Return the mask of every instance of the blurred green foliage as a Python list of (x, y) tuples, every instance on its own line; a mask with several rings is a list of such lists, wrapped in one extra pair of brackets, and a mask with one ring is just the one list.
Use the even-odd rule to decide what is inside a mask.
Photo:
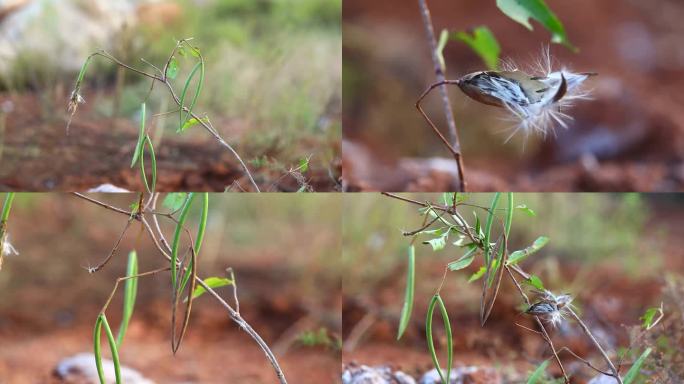
[[(530, 216), (517, 209), (513, 219), (510, 240), (510, 252), (530, 246), (539, 236), (547, 236), (551, 239), (546, 247), (523, 261), (534, 265), (547, 258), (581, 262), (584, 268), (590, 268), (594, 263), (619, 261), (618, 266), (627, 272), (646, 273), (655, 269), (661, 262), (659, 243), (663, 240), (658, 229), (647, 231), (647, 222), (651, 214), (650, 205), (642, 194), (514, 194), (516, 206), (523, 204), (536, 212), (536, 216)], [(383, 282), (395, 273), (399, 276), (404, 276), (405, 254), (410, 238), (402, 236), (402, 230), (415, 230), (421, 226), (423, 217), (418, 215), (418, 206), (376, 194), (356, 194), (344, 197), (343, 256), (345, 293), (351, 295), (362, 292), (372, 292), (372, 287)], [(444, 264), (457, 259), (464, 252), (448, 244), (444, 250), (433, 252), (430, 246), (416, 242), (416, 256), (418, 267), (427, 258), (438, 258)], [(483, 206), (489, 206), (492, 194), (469, 194), (468, 203)], [(442, 203), (442, 194), (405, 194), (415, 200)], [(481, 221), (485, 219), (484, 211), (464, 205), (460, 210), (465, 220), (474, 221), (471, 211), (476, 211)], [(495, 225), (492, 232), (499, 233), (500, 229)], [(648, 263), (643, 263), (643, 257), (648, 257)], [(422, 279), (423, 285), (430, 279)], [(464, 274), (464, 281), (469, 274)]]

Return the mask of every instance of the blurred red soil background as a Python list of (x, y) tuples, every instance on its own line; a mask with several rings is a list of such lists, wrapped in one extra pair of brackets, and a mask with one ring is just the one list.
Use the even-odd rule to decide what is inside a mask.
[[(550, 44), (556, 64), (578, 71), (599, 72), (588, 82), (594, 100), (578, 102), (569, 112), (574, 118), (567, 130), (560, 128), (544, 139), (531, 137), (525, 144), (521, 136), (505, 144), (507, 124), (498, 118), (506, 115), (503, 111), (475, 103), (454, 87), (449, 91), (461, 142), (468, 188), (473, 191), (679, 191), (684, 185), (684, 71), (684, 3), (674, 0), (641, 1), (637, 0), (571, 1), (548, 0), (548, 4), (564, 24), (570, 41), (581, 50), (576, 54), (557, 44)], [(343, 3), (343, 75), (343, 170), (346, 188), (350, 190), (431, 191), (453, 190), (458, 186), (453, 163), (448, 153), (413, 107), (417, 98), (435, 79), (417, 2), (412, 0), (395, 1), (390, 3), (349, 0)], [(550, 34), (533, 20), (534, 32), (529, 31), (500, 12), (495, 1), (461, 0), (428, 0), (437, 35), (444, 28), (461, 31), (482, 25), (488, 26), (499, 41), (502, 58), (512, 58), (523, 68), (535, 62), (543, 45), (549, 44)], [(485, 68), (476, 54), (464, 44), (451, 41), (444, 51), (448, 79)], [(446, 127), (438, 96), (430, 96), (426, 111), (445, 132)]]

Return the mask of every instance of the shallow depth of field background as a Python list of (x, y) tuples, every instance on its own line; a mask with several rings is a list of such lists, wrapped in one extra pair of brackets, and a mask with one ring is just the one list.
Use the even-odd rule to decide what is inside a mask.
[[(572, 293), (574, 302), (586, 323), (611, 353), (629, 345), (630, 334), (647, 308), (659, 306), (663, 301), (667, 318), (647, 336), (649, 342), (656, 346), (645, 370), (664, 373), (653, 364), (657, 359), (684, 379), (684, 372), (677, 368), (682, 356), (684, 305), (684, 258), (681, 250), (684, 218), (684, 201), (678, 195), (598, 194), (514, 194), (516, 205), (525, 204), (536, 212), (536, 218), (515, 210), (509, 244), (510, 252), (526, 247), (543, 234), (550, 238), (548, 245), (522, 262), (523, 269), (540, 277), (545, 287), (556, 293)], [(418, 378), (432, 367), (425, 340), (425, 316), (428, 303), (438, 286), (446, 265), (460, 257), (464, 252), (450, 244), (457, 239), (451, 236), (444, 251), (433, 252), (430, 246), (416, 242), (416, 272), (415, 303), (411, 321), (403, 338), (395, 341), (405, 291), (407, 250), (410, 239), (401, 232), (419, 229), (424, 219), (418, 215), (418, 206), (377, 194), (355, 194), (344, 198), (343, 252), (344, 338), (343, 364), (354, 362), (371, 365), (390, 365)], [(528, 317), (520, 315), (522, 299), (505, 275), (493, 313), (483, 328), (479, 323), (481, 282), (467, 283), (468, 278), (482, 265), (480, 255), (467, 270), (449, 272), (441, 295), (447, 307), (454, 335), (454, 365), (465, 364), (495, 370), (512, 382), (525, 382), (527, 375), (550, 354), (542, 340), (514, 323), (534, 327)], [(558, 349), (566, 344), (575, 352), (603, 367), (602, 359), (572, 321), (550, 332)], [(579, 384), (585, 382), (595, 374), (567, 355), (561, 355), (568, 371)], [(435, 314), (437, 355), (444, 361), (446, 355), (441, 320)], [(367, 331), (350, 343), (350, 337), (361, 320), (369, 314), (374, 319)], [(442, 203), (441, 194), (401, 194), (414, 200)], [(471, 194), (468, 202), (489, 207), (492, 194)], [(458, 209), (466, 220), (472, 220), (472, 208), (465, 206)], [(547, 372), (558, 374), (558, 369), (551, 363)], [(644, 345), (637, 343), (637, 357)], [(633, 361), (636, 356), (628, 355), (624, 361)], [(658, 375), (660, 382), (670, 382)], [(506, 202), (503, 194), (500, 206)]]
[[(684, 3), (677, 0), (641, 1), (637, 0), (575, 1), (547, 0), (547, 4), (563, 22), (570, 41), (581, 50), (575, 54), (559, 44), (550, 45), (557, 67), (562, 65), (578, 72), (594, 71), (600, 74), (586, 82), (595, 100), (579, 102), (567, 112), (575, 118), (568, 130), (560, 129), (545, 139), (532, 137), (524, 144), (521, 136), (504, 144), (510, 124), (504, 120), (504, 110), (476, 103), (452, 85), (450, 96), (462, 145), (466, 174), (472, 191), (524, 190), (529, 191), (670, 191), (681, 190), (684, 184), (684, 116), (682, 112), (684, 79)], [(344, 105), (343, 109), (345, 178), (350, 188), (403, 191), (452, 191), (457, 185), (441, 164), (424, 164), (422, 160), (434, 157), (450, 159), (450, 155), (414, 107), (416, 100), (435, 78), (417, 1), (403, 0), (390, 3), (349, 0), (343, 4)], [(488, 26), (499, 41), (502, 58), (512, 58), (522, 69), (536, 63), (543, 45), (550, 43), (550, 33), (532, 20), (535, 30), (531, 32), (499, 11), (494, 0), (430, 0), (429, 4), (437, 35), (444, 29), (463, 31), (482, 25)], [(444, 51), (447, 78), (456, 79), (468, 73), (486, 69), (480, 58), (464, 43), (450, 41)], [(427, 114), (447, 133), (439, 93), (435, 92), (425, 103)]]
[[(318, 191), (332, 189), (339, 172), (339, 142), (341, 134), (341, 0), (189, 0), (61, 1), (15, 0), (0, 7), (11, 9), (11, 3), (26, 4), (21, 8), (0, 16), (0, 189), (33, 190), (81, 190), (107, 182), (132, 189), (141, 187), (136, 171), (127, 168), (136, 142), (141, 103), (150, 87), (149, 79), (121, 70), (99, 57), (90, 64), (82, 93), (85, 100), (73, 121), (69, 138), (65, 134), (67, 102), (82, 64), (89, 54), (101, 47), (135, 68), (153, 72), (140, 58), (162, 67), (177, 39), (194, 37), (192, 44), (200, 48), (206, 60), (205, 84), (195, 111), (200, 116), (207, 114), (220, 134), (237, 149), (252, 170), (263, 189), (267, 189), (286, 169), (311, 155), (311, 167), (306, 176)], [(147, 106), (148, 122), (159, 160), (159, 185), (161, 190), (223, 190), (235, 180), (247, 187), (236, 160), (199, 125), (178, 136), (178, 114), (153, 119), (150, 115), (174, 110), (175, 106), (166, 88), (158, 83)], [(194, 62), (178, 57), (181, 70), (174, 84), (178, 96)], [(296, 181), (286, 177), (274, 189), (297, 189)]]
[[(291, 382), (305, 382), (309, 378), (331, 383), (340, 378), (339, 346), (341, 299), (339, 265), (341, 247), (340, 196), (318, 194), (292, 196), (274, 195), (267, 199), (244, 195), (210, 195), (210, 214), (199, 263), (199, 276), (225, 276), (225, 268), (232, 267), (236, 273), (241, 314), (273, 348), (286, 348), (277, 352), (284, 371)], [(118, 255), (100, 272), (89, 274), (83, 267), (95, 265), (109, 253), (125, 224), (127, 217), (96, 206), (72, 195), (60, 194), (17, 194), (9, 222), (10, 239), (21, 255), (5, 257), (0, 277), (0, 381), (15, 383), (46, 382), (58, 361), (79, 352), (92, 352), (92, 329), (98, 313), (112, 289), (116, 277), (124, 275), (128, 251), (136, 247), (142, 272), (167, 265), (144, 232), (138, 240), (139, 224), (133, 224), (123, 241)], [(231, 322), (221, 307), (208, 295), (196, 299), (186, 339), (174, 358), (170, 346), (170, 285), (168, 272), (139, 280), (136, 307), (120, 354), (124, 365), (131, 367), (157, 382), (216, 382), (271, 383), (276, 377), (263, 354), (247, 335)], [(308, 346), (298, 340), (288, 345), (285, 336), (300, 336), (305, 332), (319, 332), (322, 328), (329, 336), (332, 345)], [(117, 330), (121, 315), (122, 293), (121, 289), (106, 313), (112, 328)], [(92, 195), (122, 208), (137, 200), (134, 195), (114, 196)], [(195, 231), (200, 208), (196, 201), (190, 227)], [(173, 235), (174, 224), (162, 222), (168, 240)], [(227, 287), (216, 290), (232, 302), (232, 290)]]

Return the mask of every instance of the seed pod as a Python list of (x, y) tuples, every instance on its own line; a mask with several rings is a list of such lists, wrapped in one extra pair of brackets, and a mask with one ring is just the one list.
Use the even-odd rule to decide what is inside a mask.
[(544, 316), (549, 314), (558, 310), (558, 308), (555, 303), (548, 301), (541, 301), (534, 304), (527, 309), (525, 313), (536, 316)]

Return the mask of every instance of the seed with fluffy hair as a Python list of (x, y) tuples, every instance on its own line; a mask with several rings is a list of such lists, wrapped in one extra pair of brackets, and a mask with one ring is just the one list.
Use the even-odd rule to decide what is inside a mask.
[(582, 83), (595, 73), (575, 73), (565, 68), (556, 71), (552, 70), (551, 59), (548, 49), (544, 49), (542, 56), (536, 68), (527, 72), (520, 70), (510, 61), (502, 65), (503, 71), (486, 71), (470, 73), (460, 78), (457, 82), (460, 89), (467, 95), (478, 102), (507, 109), (510, 113), (515, 124), (513, 131), (506, 141), (510, 139), (516, 132), (521, 131), (527, 136), (531, 133), (535, 133), (545, 136), (549, 131), (553, 131), (555, 124), (567, 129), (567, 122), (573, 117), (563, 112), (571, 106), (575, 100), (588, 99), (588, 92), (581, 89)]

